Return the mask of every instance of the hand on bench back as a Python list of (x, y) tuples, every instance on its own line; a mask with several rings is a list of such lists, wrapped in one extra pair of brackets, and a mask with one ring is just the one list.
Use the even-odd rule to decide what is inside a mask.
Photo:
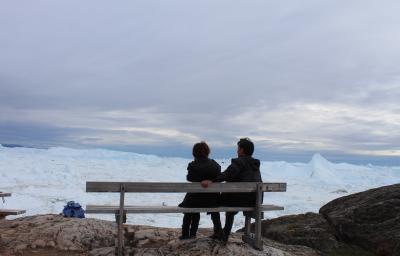
[(210, 184), (213, 182), (210, 180), (204, 180), (201, 182), (201, 186), (205, 188), (207, 188), (209, 185)]

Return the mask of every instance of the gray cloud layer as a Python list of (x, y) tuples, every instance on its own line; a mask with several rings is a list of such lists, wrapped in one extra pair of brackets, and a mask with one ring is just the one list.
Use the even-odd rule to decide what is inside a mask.
[[(228, 148), (238, 136), (251, 136), (266, 152), (280, 154), (302, 154), (306, 152), (332, 152), (343, 155), (385, 156), (400, 157), (400, 108), (397, 102), (400, 95), (400, 36), (398, 32), (400, 3), (396, 1), (305, 1), (297, 2), (239, 1), (128, 1), (116, 3), (105, 1), (42, 1), (1, 2), (0, 17), (0, 121), (3, 125), (0, 139), (9, 142), (13, 139), (6, 127), (38, 125), (44, 130), (56, 127), (64, 132), (50, 144), (65, 143), (80, 145), (126, 147), (141, 145), (145, 147), (170, 145), (187, 147), (199, 139), (205, 139), (218, 148)], [(22, 134), (26, 142), (33, 142), (35, 135)]]

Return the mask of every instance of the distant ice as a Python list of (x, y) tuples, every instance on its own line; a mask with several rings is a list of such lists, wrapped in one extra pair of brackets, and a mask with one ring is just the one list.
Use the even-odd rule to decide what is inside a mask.
[[(31, 148), (8, 148), (0, 146), (0, 191), (12, 192), (13, 196), (6, 199), (6, 203), (0, 202), (0, 208), (22, 208), (27, 210), (27, 215), (50, 213), (60, 213), (67, 201), (73, 200), (83, 204), (118, 204), (119, 198), (117, 194), (107, 194), (85, 193), (85, 181), (147, 181), (184, 182), (186, 177), (186, 168), (191, 159), (162, 157), (101, 149), (83, 150), (64, 148), (37, 149)], [(264, 202), (281, 205), (285, 207), (284, 211), (266, 213), (266, 217), (270, 218), (284, 215), (302, 213), (310, 211), (315, 212), (324, 204), (338, 197), (372, 188), (396, 183), (400, 183), (400, 167), (385, 167), (368, 165), (364, 166), (342, 163), (338, 164), (332, 163), (319, 154), (315, 154), (309, 163), (262, 162), (261, 170), (264, 182), (287, 182), (288, 186), (286, 193), (265, 193)], [(169, 227), (181, 227), (182, 214), (143, 214), (143, 215), (128, 215), (128, 223), (135, 224)], [(127, 204), (160, 205), (176, 205), (183, 199), (184, 194), (127, 194)], [(209, 216), (202, 214), (201, 227), (212, 227)], [(241, 227), (245, 221), (240, 213), (235, 220), (235, 228)], [(109, 215), (86, 215), (90, 217), (113, 220), (115, 216)], [(217, 160), (224, 169), (230, 161), (222, 160)]]

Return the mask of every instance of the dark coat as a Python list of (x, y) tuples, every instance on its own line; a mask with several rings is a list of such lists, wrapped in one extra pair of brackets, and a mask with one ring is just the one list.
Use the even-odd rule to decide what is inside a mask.
[[(187, 168), (188, 172), (187, 177), (187, 181), (194, 182), (200, 182), (204, 180), (212, 180), (221, 174), (221, 166), (215, 161), (211, 159), (207, 158), (200, 158), (193, 161), (189, 164)], [(219, 203), (219, 193), (187, 193), (183, 201), (179, 206), (182, 207), (196, 208), (197, 207), (218, 207)]]
[[(224, 182), (222, 181), (231, 182), (262, 182), (260, 170), (260, 161), (249, 156), (243, 156), (231, 160), (231, 163), (225, 171), (215, 179), (212, 181), (217, 182)], [(255, 205), (256, 199), (256, 193), (222, 193), (220, 199), (220, 206), (236, 206), (251, 207)]]

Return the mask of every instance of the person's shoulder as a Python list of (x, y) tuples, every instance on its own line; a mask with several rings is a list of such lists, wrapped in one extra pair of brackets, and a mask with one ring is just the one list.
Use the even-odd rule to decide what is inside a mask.
[(252, 156), (251, 160), (252, 164), (253, 164), (259, 168), (260, 168), (261, 163), (260, 159), (254, 158)]
[(209, 159), (212, 164), (216, 166), (220, 167), (220, 164), (218, 162), (213, 159)]
[(205, 166), (203, 165), (209, 161), (208, 158), (197, 158), (195, 159), (188, 164), (188, 168), (200, 167)]
[(233, 158), (232, 157), (231, 162), (235, 162), (239, 160), (239, 158)]
[(231, 164), (237, 165), (241, 165), (240, 164), (242, 160), (239, 158), (232, 158), (231, 160)]
[(244, 164), (248, 163), (254, 164), (260, 166), (260, 160), (256, 159), (251, 156), (243, 156), (236, 158), (232, 158), (231, 161), (232, 164), (241, 165), (246, 165)]
[(261, 164), (260, 160), (255, 158), (251, 157), (252, 164), (253, 163), (259, 166), (260, 166), (260, 162)]
[(195, 161), (190, 161), (192, 162), (189, 162), (187, 169), (188, 170), (192, 169), (195, 164), (196, 164)]
[(209, 160), (210, 162), (218, 164), (218, 162), (213, 159), (209, 158)]

